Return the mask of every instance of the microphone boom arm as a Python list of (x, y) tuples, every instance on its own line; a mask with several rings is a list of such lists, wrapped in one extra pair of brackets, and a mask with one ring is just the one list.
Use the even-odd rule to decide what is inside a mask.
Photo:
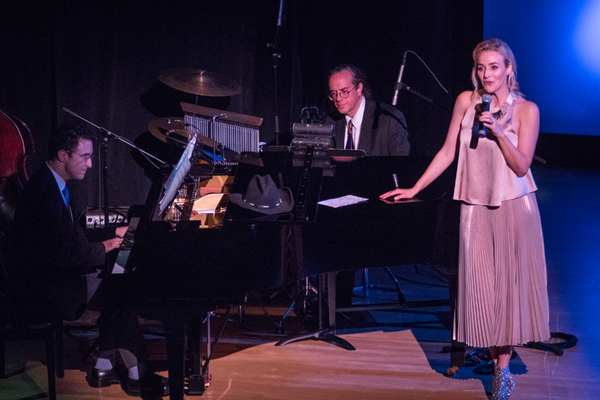
[(405, 89), (405, 90), (414, 94), (426, 101), (441, 108), (446, 111), (452, 113), (452, 111), (446, 107), (427, 97), (417, 91), (413, 89), (409, 86), (403, 83), (399, 83), (398, 85), (400, 86), (399, 89)]
[[(69, 114), (78, 118), (103, 132), (106, 136), (114, 138), (139, 151), (144, 155), (152, 158), (164, 165), (169, 165), (166, 162), (156, 157), (140, 148), (136, 145), (127, 139), (112, 132), (89, 121), (70, 110), (64, 107), (63, 106), (63, 110)], [(158, 168), (155, 164), (151, 162), (154, 166)]]
[(440, 87), (448, 94), (449, 94), (448, 90), (440, 83), (438, 79), (435, 75), (423, 60), (415, 52), (411, 50), (404, 51), (403, 60), (400, 69), (398, 80), (394, 88), (395, 90), (392, 102), (392, 106), (396, 106), (399, 90), (404, 89), (416, 95), (424, 100), (441, 108), (451, 113), (452, 111), (438, 103), (432, 100), (418, 92), (414, 90), (402, 82), (402, 78), (406, 61), (407, 56), (408, 52), (414, 54), (423, 64), (434, 78)]

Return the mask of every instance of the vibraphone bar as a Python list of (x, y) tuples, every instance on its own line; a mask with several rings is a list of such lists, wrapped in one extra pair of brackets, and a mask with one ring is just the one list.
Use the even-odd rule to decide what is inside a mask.
[(180, 103), (185, 114), (184, 120), (186, 124), (190, 124), (191, 129), (208, 138), (213, 139), (224, 147), (239, 153), (247, 151), (254, 152), (259, 152), (259, 126), (262, 124), (263, 118), (256, 117), (185, 103)]

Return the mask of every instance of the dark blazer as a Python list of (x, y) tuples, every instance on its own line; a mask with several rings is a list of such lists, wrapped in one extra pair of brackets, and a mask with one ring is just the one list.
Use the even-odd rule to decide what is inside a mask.
[[(392, 106), (372, 99), (366, 99), (365, 109), (362, 124), (358, 148), (364, 150), (367, 156), (404, 156), (409, 155), (410, 151), (409, 135), (404, 116), (399, 110)], [(335, 122), (335, 129), (336, 135), (334, 139), (335, 144), (335, 148), (344, 148), (345, 129), (346, 121), (343, 115), (338, 114), (325, 123)]]
[(48, 166), (44, 164), (36, 172), (27, 183), (21, 195), (16, 209), (13, 229), (14, 237), (14, 252), (16, 256), (13, 260), (10, 275), (12, 281), (24, 291), (23, 295), (29, 296), (41, 306), (48, 302), (59, 310), (64, 320), (74, 320), (79, 318), (85, 309), (87, 298), (87, 284), (85, 274), (97, 271), (95, 267), (104, 264), (106, 255), (103, 243), (90, 243), (86, 237), (83, 228), (76, 220), (76, 212), (71, 213), (65, 204), (55, 179)]

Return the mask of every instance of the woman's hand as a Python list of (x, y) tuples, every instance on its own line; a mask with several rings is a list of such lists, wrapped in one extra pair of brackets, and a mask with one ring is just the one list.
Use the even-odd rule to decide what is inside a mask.
[(492, 134), (497, 137), (501, 137), (504, 136), (503, 130), (497, 119), (493, 115), (490, 111), (486, 111), (482, 113), (479, 119), (483, 124), (486, 128), (486, 133), (491, 131)]
[(414, 189), (415, 188), (407, 189), (401, 189), (399, 188), (385, 193), (380, 196), (380, 200), (385, 200), (391, 198), (389, 197), (393, 197), (393, 201), (398, 201), (404, 199), (409, 199), (414, 197), (417, 193)]

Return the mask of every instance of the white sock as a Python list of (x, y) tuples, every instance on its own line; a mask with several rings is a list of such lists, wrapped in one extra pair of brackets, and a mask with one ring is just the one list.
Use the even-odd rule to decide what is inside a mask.
[(97, 358), (95, 368), (101, 370), (109, 370), (113, 368), (113, 366), (110, 360), (106, 358)]
[(139, 373), (137, 365), (128, 369), (128, 377), (133, 380), (139, 380)]

